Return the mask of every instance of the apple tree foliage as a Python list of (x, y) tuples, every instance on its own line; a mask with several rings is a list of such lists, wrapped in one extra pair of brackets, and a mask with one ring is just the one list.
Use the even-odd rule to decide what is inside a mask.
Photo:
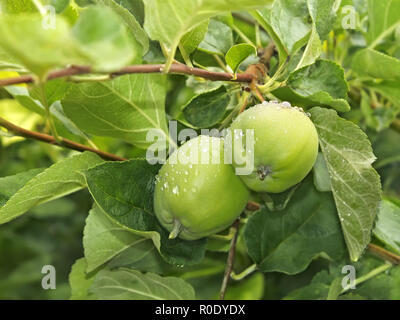
[[(161, 165), (148, 163), (145, 152), (151, 144), (145, 137), (153, 128), (170, 140), (168, 121), (177, 120), (179, 129), (222, 129), (228, 127), (241, 110), (266, 100), (287, 101), (309, 113), (319, 135), (319, 155), (311, 173), (299, 184), (280, 194), (252, 193), (251, 202), (240, 218), (233, 273), (225, 297), (237, 299), (400, 299), (400, 216), (400, 0), (87, 0), (2, 0), (0, 20), (0, 77), (4, 79), (31, 75), (34, 82), (3, 86), (0, 91), (0, 117), (27, 130), (64, 138), (126, 158), (122, 161), (109, 161), (90, 151), (78, 152), (23, 138), (11, 130), (0, 130), (0, 298), (29, 297), (29, 291), (17, 292), (17, 283), (30, 288), (41, 280), (40, 268), (45, 264), (59, 263), (64, 279), (58, 293), (40, 293), (40, 298), (103, 299), (214, 299), (218, 296), (235, 227), (199, 240), (168, 239), (168, 232), (160, 225), (153, 211), (154, 182)], [(186, 66), (214, 74), (232, 74), (231, 81), (174, 72), (173, 66)], [(342, 288), (343, 268), (346, 264), (356, 268), (357, 289)], [(48, 79), (48, 75), (71, 66), (86, 66), (90, 72)], [(156, 73), (126, 72), (128, 66), (162, 65)], [(255, 76), (253, 83), (237, 80), (246, 73)]]

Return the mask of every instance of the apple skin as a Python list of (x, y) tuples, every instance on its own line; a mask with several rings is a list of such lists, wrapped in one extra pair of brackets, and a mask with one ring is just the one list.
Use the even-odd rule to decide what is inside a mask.
[[(237, 168), (243, 167), (235, 158), (254, 156), (254, 169), (251, 174), (240, 176), (244, 183), (252, 190), (258, 192), (280, 193), (302, 181), (311, 170), (316, 160), (318, 153), (318, 135), (314, 124), (300, 108), (290, 106), (288, 102), (280, 103), (273, 103), (269, 102), (254, 106), (241, 113), (233, 122), (230, 128), (233, 134), (233, 165)], [(254, 153), (245, 156), (240, 148), (235, 148), (235, 140), (241, 139), (237, 143), (242, 146), (245, 141), (247, 129), (254, 129)], [(244, 137), (233, 132), (241, 128)], [(249, 161), (247, 157), (245, 161)]]
[[(236, 174), (232, 165), (224, 163), (224, 153), (223, 140), (215, 137), (199, 136), (185, 143), (171, 155), (167, 162), (161, 169), (156, 180), (154, 199), (154, 211), (159, 221), (167, 230), (171, 231), (170, 238), (179, 237), (186, 240), (194, 240), (214, 234), (227, 228), (236, 220), (246, 206), (249, 196), (249, 191), (241, 180)], [(210, 160), (208, 164), (198, 161), (194, 161), (191, 157), (197, 153), (205, 156)], [(178, 160), (173, 163), (173, 158)], [(178, 223), (179, 229), (175, 229)], [(214, 163), (219, 159), (219, 163)]]

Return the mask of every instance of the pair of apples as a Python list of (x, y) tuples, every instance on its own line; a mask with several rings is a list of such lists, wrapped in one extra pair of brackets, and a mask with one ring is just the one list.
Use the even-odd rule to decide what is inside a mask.
[[(231, 130), (240, 129), (244, 136), (233, 135), (233, 154), (242, 150), (235, 150), (235, 139), (240, 139), (239, 144), (245, 143), (247, 129), (254, 129), (254, 170), (248, 175), (236, 175), (234, 167), (242, 166), (233, 161), (233, 165), (224, 163), (224, 140), (216, 137), (200, 136), (187, 142), (175, 151), (161, 169), (156, 182), (154, 198), (154, 210), (159, 221), (170, 232), (170, 238), (179, 237), (186, 240), (195, 240), (222, 231), (231, 225), (242, 212), (248, 202), (250, 191), (277, 193), (284, 191), (303, 180), (313, 167), (318, 153), (318, 136), (314, 125), (307, 115), (298, 108), (292, 107), (287, 103), (264, 103), (248, 109), (237, 117), (231, 125)], [(198, 155), (202, 153), (219, 155), (222, 160), (215, 162), (211, 160), (208, 164), (193, 162), (193, 154)], [(180, 158), (178, 162), (170, 160)]]

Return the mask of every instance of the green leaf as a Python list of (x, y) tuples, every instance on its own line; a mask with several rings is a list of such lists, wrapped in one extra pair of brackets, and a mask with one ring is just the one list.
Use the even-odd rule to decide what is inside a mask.
[[(57, 101), (51, 105), (50, 108), (50, 112), (54, 118), (58, 120), (63, 126), (65, 128), (71, 133), (74, 135), (83, 139), (86, 141), (88, 140), (88, 136), (83, 132), (66, 116), (64, 112), (61, 104), (60, 101)], [(56, 123), (57, 125), (57, 120)]]
[(249, 57), (253, 55), (257, 55), (257, 51), (255, 47), (252, 45), (244, 43), (240, 44), (237, 44), (230, 48), (225, 57), (226, 62), (235, 74), (236, 73), (240, 66), (242, 62), (243, 62)]
[(348, 89), (346, 81), (344, 79), (344, 73), (342, 68), (338, 65), (331, 61), (325, 60), (319, 60), (312, 65), (301, 69), (291, 74), (288, 80), (288, 86), (293, 88), (299, 95), (312, 99), (314, 95), (324, 92), (328, 93), (333, 99), (345, 99)]
[(42, 16), (33, 14), (20, 14), (16, 15), (4, 15), (0, 16), (0, 37), (2, 40), (0, 43), (0, 48), (42, 79), (50, 70), (70, 64), (82, 64), (87, 60), (80, 51), (77, 41), (72, 36), (70, 32), (68, 23), (61, 17), (57, 17), (54, 28), (44, 28), (42, 25)]
[(192, 300), (196, 297), (193, 288), (182, 279), (171, 277), (161, 277), (155, 274), (149, 273), (143, 274), (138, 271), (124, 268), (113, 271), (103, 270), (97, 274), (91, 287), (90, 291), (94, 293), (99, 300), (111, 300), (115, 299), (120, 300)]
[(300, 48), (307, 44), (306, 48), (302, 54), (302, 57), (296, 68), (297, 69), (313, 63), (319, 56), (321, 52), (321, 43), (320, 39), (324, 40), (331, 29), (335, 20), (335, 14), (333, 10), (334, 0), (310, 0), (304, 1), (286, 0), (275, 1), (271, 9), (267, 8), (261, 9), (253, 14), (256, 19), (266, 30), (271, 37), (277, 47), (279, 54), (280, 65), (286, 61), (289, 55), (293, 56)]
[(25, 12), (34, 12), (38, 11), (32, 0), (3, 0), (1, 8), (3, 13), (9, 13), (13, 14)]
[(343, 238), (331, 193), (319, 193), (314, 187), (311, 177), (308, 177), (298, 188), (284, 210), (272, 212), (266, 209), (254, 213), (249, 219), (244, 231), (245, 240), (249, 255), (257, 264), (259, 270), (265, 272), (282, 272), (288, 274), (295, 274), (305, 270), (312, 260), (319, 256), (328, 257), (332, 259), (340, 259), (345, 253), (345, 248)]
[(207, 33), (209, 20), (205, 20), (197, 26), (183, 36), (180, 42), (180, 43), (183, 47), (186, 53), (186, 54), (190, 54), (195, 51), (198, 46), (202, 41)]
[(290, 201), (296, 190), (299, 186), (299, 184), (296, 185), (283, 192), (275, 194), (261, 193), (258, 194), (263, 201), (264, 203), (270, 211), (280, 211), (285, 209), (287, 205)]
[(352, 63), (352, 69), (356, 72), (361, 76), (366, 76), (386, 80), (400, 80), (400, 61), (395, 58), (377, 51), (368, 48), (359, 51), (354, 55)]
[[(192, 280), (198, 280), (202, 281), (206, 280), (207, 277), (218, 276), (222, 275), (226, 267), (226, 263), (225, 259), (217, 258), (213, 257), (205, 256), (205, 258), (198, 264), (192, 266), (188, 266), (180, 269), (180, 277), (190, 282), (195, 288), (196, 295), (199, 300), (203, 297), (197, 295), (200, 291), (198, 287), (196, 287), (196, 282)], [(219, 288), (218, 288), (216, 292), (215, 297), (217, 296)], [(219, 287), (219, 280), (217, 286)], [(200, 285), (204, 284), (203, 281)]]
[(3, 224), (23, 214), (36, 205), (55, 199), (59, 198), (71, 193), (78, 191), (86, 186), (84, 178), (79, 172), (79, 170), (87, 169), (104, 161), (93, 153), (86, 152), (71, 157), (61, 161), (53, 165), (36, 176), (27, 183), (14, 194), (10, 198), (5, 205), (0, 208), (0, 224)]
[(391, 270), (391, 274), (392, 282), (391, 280), (392, 287), (390, 291), (390, 299), (395, 300), (400, 300), (400, 267), (399, 269), (398, 267)]
[(84, 231), (83, 243), (87, 265), (86, 272), (91, 272), (108, 262), (108, 267), (112, 268), (129, 266), (140, 271), (148, 271), (158, 273), (162, 273), (163, 261), (150, 239), (139, 235), (131, 231), (129, 228), (120, 226), (114, 222), (98, 207), (94, 206), (87, 219)]
[(362, 296), (370, 300), (398, 300), (400, 297), (399, 293), (400, 273), (400, 267), (393, 267), (388, 274), (383, 273), (361, 284), (354, 292), (354, 293)]
[[(41, 124), (42, 120), (40, 116), (33, 114), (28, 110), (22, 106), (17, 100), (11, 99), (0, 99), (0, 116), (4, 118), (8, 121), (18, 126), (20, 126), (28, 130), (32, 130), (39, 124)], [(24, 139), (23, 137), (13, 136), (12, 135), (9, 137), (0, 138), (0, 139), (5, 147), (13, 143), (15, 143)], [(0, 129), (2, 133), (4, 129)]]
[(191, 99), (183, 109), (183, 113), (186, 120), (191, 124), (199, 128), (208, 128), (214, 125), (220, 121), (224, 115), (228, 105), (229, 105), (231, 99), (225, 87), (221, 85), (221, 87), (215, 90), (198, 95)]
[(206, 241), (202, 239), (194, 241), (185, 241), (179, 238), (170, 240), (168, 238), (168, 232), (159, 223), (153, 212), (153, 197), (155, 178), (160, 166), (150, 165), (146, 160), (136, 159), (119, 163), (106, 163), (88, 170), (84, 172), (90, 192), (98, 205), (110, 218), (122, 227), (127, 228), (137, 235), (151, 239), (157, 249), (165, 260), (170, 263), (176, 265), (194, 264), (200, 261), (204, 256)]
[(168, 139), (164, 107), (166, 91), (165, 84), (165, 75), (143, 75), (127, 75), (104, 82), (74, 84), (62, 102), (63, 110), (68, 117), (81, 129), (92, 135), (105, 136), (122, 139), (142, 148), (148, 147), (152, 142), (146, 140), (147, 130), (156, 129)]
[(329, 106), (341, 112), (345, 112), (350, 110), (350, 106), (346, 100), (348, 88), (347, 83), (344, 78), (344, 72), (342, 68), (334, 62), (326, 60), (317, 60), (314, 64), (302, 68), (292, 73), (287, 82), (287, 86), (273, 91), (273, 94), (282, 100), (286, 100), (298, 106), (309, 107), (318, 105), (323, 106)]
[[(118, 14), (123, 21), (130, 32), (131, 36), (142, 46), (143, 50), (142, 50), (144, 55), (149, 49), (149, 41), (148, 37), (146, 33), (138, 22), (133, 14), (127, 9), (122, 6), (128, 2), (120, 1), (120, 5), (113, 0), (93, 0), (97, 4), (102, 4), (109, 7), (117, 14)], [(133, 1), (129, 1), (129, 5), (130, 4), (135, 5)], [(133, 10), (137, 11), (137, 8), (132, 8)]]
[(380, 200), (381, 188), (379, 176), (372, 166), (375, 159), (369, 140), (363, 131), (357, 126), (351, 122), (340, 118), (335, 111), (316, 107), (310, 110), (313, 120), (318, 132), (320, 144), (330, 175), (332, 189), (346, 242), (351, 260), (356, 261), (360, 258), (370, 240), (370, 236), (378, 209)]
[(400, 161), (400, 145), (397, 143), (400, 139), (400, 133), (391, 129), (387, 129), (380, 132), (374, 141), (373, 145), (373, 149), (378, 159), (375, 165), (376, 168), (381, 168), (388, 165), (393, 164)]
[[(50, 106), (50, 111), (56, 122), (65, 127), (71, 133), (86, 140), (87, 136), (68, 118), (65, 115), (59, 100), (63, 98), (72, 84), (60, 79), (55, 79), (45, 83), (45, 90), (47, 101)], [(44, 117), (45, 117), (45, 108), (43, 104), (42, 98), (39, 87), (35, 86), (29, 91), (27, 87), (19, 86), (9, 86), (5, 87), (6, 91), (15, 98), (14, 104), (17, 100), (24, 108), (24, 112), (30, 117), (26, 117), (27, 123), (25, 124), (12, 121), (9, 117), (9, 115), (5, 116), (6, 118), (14, 123), (21, 125), (24, 129), (34, 129), (28, 125), (36, 118), (40, 118), (35, 116), (28, 112), (28, 110), (32, 111)], [(20, 138), (11, 138), (15, 140)], [(17, 108), (13, 107), (15, 111)]]
[(400, 109), (395, 108), (391, 105), (387, 106), (383, 105), (375, 106), (377, 107), (372, 107), (372, 103), (370, 98), (365, 91), (361, 91), (361, 98), (360, 109), (365, 118), (367, 125), (371, 128), (377, 131), (380, 131), (389, 127), (395, 118)]
[(47, 0), (48, 4), (54, 7), (56, 11), (56, 13), (61, 13), (63, 11), (68, 7), (70, 0)]
[[(57, 101), (62, 100), (70, 88), (72, 83), (66, 81), (62, 79), (54, 79), (54, 80), (46, 82), (44, 86), (44, 89), (46, 97), (47, 103), (50, 107), (52, 105)], [(39, 86), (35, 86), (27, 93), (35, 100), (39, 100), (42, 105), (44, 104), (41, 90)], [(13, 94), (13, 93), (10, 89), (10, 93)], [(17, 93), (21, 93), (22, 90)]]
[[(204, 79), (200, 79), (194, 76), (189, 76), (186, 80), (186, 86), (190, 88), (196, 94), (200, 94), (215, 90), (222, 86), (225, 83), (222, 81), (204, 81)], [(220, 71), (220, 69), (215, 67), (210, 67), (209, 70), (212, 71)]]
[(136, 19), (140, 24), (141, 25), (143, 25), (144, 21), (144, 5), (142, 0), (119, 0), (118, 3), (125, 8), (129, 10), (130, 13), (134, 15)]
[(264, 290), (264, 275), (261, 273), (256, 273), (248, 278), (236, 284), (232, 283), (228, 286), (225, 297), (226, 300), (260, 300), (263, 298)]
[(305, 300), (326, 299), (331, 300), (336, 299), (340, 300), (379, 299), (394, 299), (398, 298), (398, 284), (400, 280), (400, 268), (394, 267), (383, 273), (382, 267), (387, 270), (387, 265), (381, 263), (383, 262), (370, 256), (366, 256), (358, 262), (351, 265), (355, 268), (356, 280), (356, 289), (349, 289), (344, 293), (342, 293), (343, 289), (342, 284), (345, 274), (342, 273), (342, 266), (348, 262), (340, 262), (329, 266), (329, 271), (323, 270), (317, 273), (309, 284), (291, 292), (285, 299), (294, 300)]
[(15, 175), (0, 178), (0, 208), (20, 189), (30, 180), (37, 175), (45, 169), (32, 169)]
[(72, 267), (71, 271), (69, 275), (69, 282), (71, 289), (71, 295), (70, 300), (82, 300), (93, 299), (94, 297), (87, 292), (92, 284), (95, 274), (88, 275), (86, 272), (87, 268), (87, 263), (85, 258), (77, 259)]
[(400, 207), (388, 200), (381, 200), (380, 208), (375, 226), (373, 232), (376, 237), (400, 255), (400, 232), (399, 234), (400, 226)]
[(219, 238), (209, 237), (207, 241), (207, 246), (206, 250), (208, 251), (219, 252), (227, 252), (229, 251), (231, 242), (230, 239)]
[(4, 89), (13, 97), (23, 106), (31, 111), (43, 116), (45, 115), (45, 109), (41, 102), (38, 100), (30, 96), (30, 93), (27, 87), (21, 86), (8, 86)]
[(375, 90), (389, 100), (393, 105), (397, 106), (397, 110), (400, 106), (400, 81), (396, 81), (384, 80), (386, 81), (381, 81), (377, 83), (375, 82), (366, 82), (365, 84), (366, 86)]
[(279, 65), (281, 65), (287, 61), (289, 54), (287, 49), (280, 38), (278, 34), (276, 33), (271, 25), (271, 9), (269, 8), (265, 8), (263, 9), (257, 10), (253, 12), (252, 13), (253, 16), (260, 25), (261, 26), (265, 29), (273, 41), (276, 47), (279, 54)]
[(264, 19), (266, 23), (268, 23), (276, 36), (277, 36), (284, 47), (286, 52), (290, 54), (295, 52), (306, 43), (309, 34), (311, 30), (311, 21), (308, 21), (309, 13), (306, 1), (288, 0), (274, 1), (271, 11), (268, 9), (262, 9), (258, 11)]
[(307, 0), (307, 5), (312, 21), (311, 32), (306, 46), (302, 53), (302, 55), (294, 71), (306, 66), (313, 64), (316, 60), (320, 56), (322, 48), (321, 39), (325, 39), (330, 30), (332, 29), (336, 16), (333, 8), (335, 0)]
[(198, 49), (212, 54), (216, 54), (224, 56), (233, 45), (233, 36), (232, 29), (227, 25), (221, 21), (217, 19), (210, 19), (208, 30), (202, 42), (199, 44)]
[(342, 278), (335, 278), (330, 285), (328, 293), (327, 300), (337, 300), (343, 289), (342, 284)]
[(314, 276), (310, 284), (301, 288), (295, 290), (288, 294), (284, 299), (287, 300), (324, 300), (328, 298), (329, 293), (331, 286), (331, 284), (334, 280), (334, 276), (330, 274), (325, 270), (322, 270)]
[(335, 4), (335, 0), (307, 0), (307, 3), (310, 15), (312, 18), (315, 25), (320, 38), (323, 40), (327, 38), (328, 33), (332, 30), (335, 22), (336, 16), (334, 9)]
[(295, 71), (309, 65), (313, 64), (320, 55), (321, 53), (321, 42), (316, 29), (315, 25), (313, 25), (310, 36), (309, 40), (300, 60), (297, 65), (294, 71)]
[(332, 190), (331, 185), (329, 173), (325, 160), (321, 152), (319, 152), (318, 155), (316, 162), (314, 165), (313, 169), (314, 179), (314, 184), (317, 190), (321, 192), (328, 192)]
[(78, 18), (80, 13), (81, 7), (74, 1), (76, 0), (68, 0), (69, 4), (61, 14), (71, 25), (74, 25)]
[(109, 7), (90, 6), (81, 12), (78, 20), (71, 31), (75, 37), (80, 43), (80, 47), (90, 59), (95, 70), (106, 72), (115, 71), (127, 65), (133, 60), (141, 57), (142, 53), (142, 49), (139, 44), (132, 40), (122, 19)]
[(221, 0), (217, 1), (211, 0), (199, 0), (195, 1), (179, 0), (144, 0), (146, 17), (144, 26), (151, 39), (160, 41), (168, 46), (171, 50), (169, 56), (168, 63), (171, 63), (181, 39), (185, 34), (202, 22), (207, 19), (222, 13), (238, 10), (244, 10), (263, 6), (271, 3), (271, 0)]
[(367, 36), (368, 43), (370, 44), (378, 42), (384, 38), (387, 34), (388, 30), (393, 32), (396, 25), (400, 25), (400, 1), (398, 0), (368, 0), (368, 10), (369, 26)]

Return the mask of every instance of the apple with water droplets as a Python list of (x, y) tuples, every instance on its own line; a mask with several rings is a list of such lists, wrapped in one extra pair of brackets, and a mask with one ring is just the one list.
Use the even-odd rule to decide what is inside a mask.
[[(280, 193), (302, 181), (311, 170), (316, 160), (318, 152), (318, 136), (315, 126), (308, 116), (301, 108), (293, 107), (288, 102), (278, 103), (271, 102), (257, 105), (248, 109), (239, 115), (233, 122), (230, 128), (234, 133), (237, 129), (242, 135), (233, 134), (233, 164), (237, 169), (243, 166), (242, 162), (254, 161), (253, 171), (249, 174), (240, 176), (245, 184), (253, 191), (260, 192)], [(254, 130), (254, 152), (248, 153), (244, 152), (247, 130)]]
[(221, 138), (205, 136), (199, 136), (185, 143), (174, 152), (160, 170), (156, 180), (154, 199), (154, 210), (159, 222), (170, 232), (170, 238), (178, 237), (188, 240), (194, 240), (214, 234), (227, 228), (240, 216), (247, 203), (249, 196), (249, 191), (236, 173), (232, 165), (224, 163), (224, 142)]

